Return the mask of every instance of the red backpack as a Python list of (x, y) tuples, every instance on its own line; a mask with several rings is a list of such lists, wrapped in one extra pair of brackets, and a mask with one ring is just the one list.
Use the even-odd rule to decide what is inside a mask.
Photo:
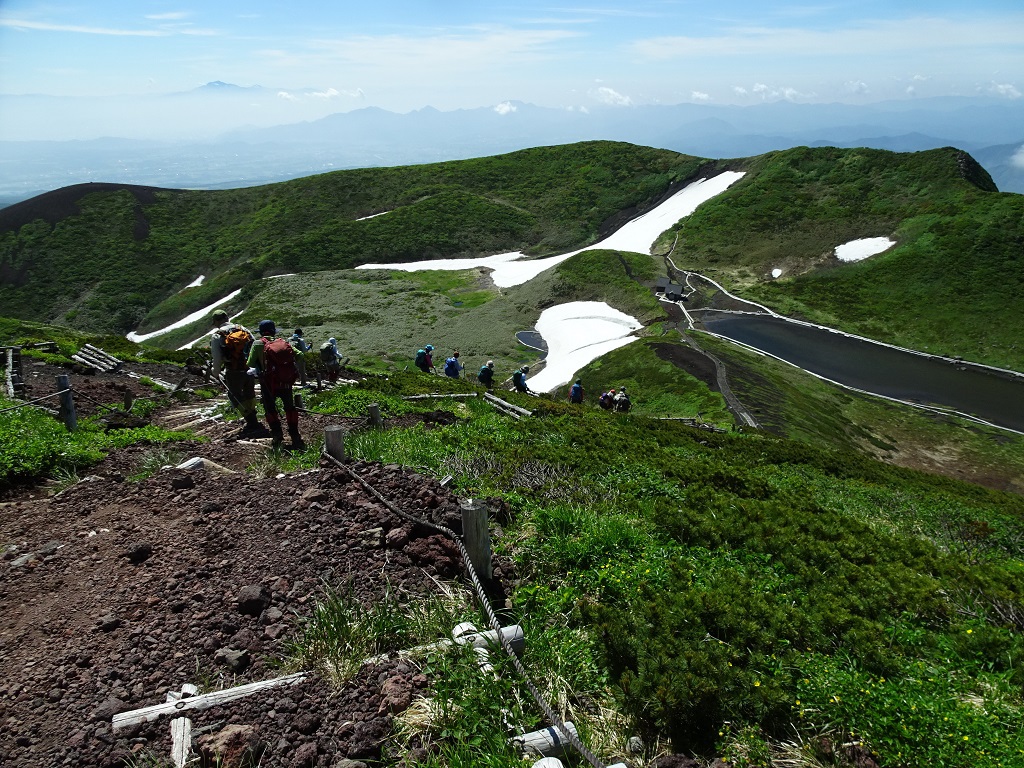
[(282, 338), (264, 338), (264, 381), (275, 391), (290, 388), (298, 378), (294, 351), (288, 341)]

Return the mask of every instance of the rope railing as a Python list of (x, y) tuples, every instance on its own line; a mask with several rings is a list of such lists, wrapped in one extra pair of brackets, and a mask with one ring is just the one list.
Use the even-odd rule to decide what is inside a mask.
[(0, 409), (0, 413), (17, 410), (21, 408), (32, 406), (35, 403), (55, 397), (74, 391), (69, 386), (69, 388), (57, 391), (53, 393), (29, 400), (7, 408)]
[(410, 515), (396, 506), (353, 469), (324, 451), (321, 456), (349, 474), (370, 494), (392, 512), (407, 521), (437, 530), (452, 539), (459, 550), (478, 598), (492, 629), (496, 632), (499, 643), (508, 656), (534, 701), (550, 722), (577, 751), (595, 768), (608, 768), (605, 764), (584, 745), (564, 721), (544, 699), (506, 637), (501, 633), (502, 625), (492, 607), (483, 585), (472, 564), (469, 553), (460, 537), (452, 530), (444, 526)]

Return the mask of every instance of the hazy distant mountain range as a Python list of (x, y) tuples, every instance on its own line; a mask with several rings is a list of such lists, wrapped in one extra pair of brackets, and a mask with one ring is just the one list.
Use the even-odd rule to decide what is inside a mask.
[[(1024, 193), (1024, 99), (963, 98), (890, 101), (868, 105), (771, 103), (747, 107), (692, 104), (567, 110), (510, 102), (493, 107), (442, 112), (429, 107), (402, 115), (376, 108), (364, 108), (299, 123), (230, 129), (209, 140), (153, 140), (117, 138), (69, 141), (0, 141), (0, 204), (8, 204), (51, 189), (86, 181), (129, 183), (178, 188), (218, 188), (247, 186), (346, 168), (413, 164), (487, 156), (525, 148), (599, 139), (623, 141), (710, 158), (746, 157), (796, 146), (869, 147), (903, 152), (953, 146), (969, 151), (988, 170), (1001, 191)], [(183, 109), (193, 100), (223, 106), (248, 90), (215, 83), (193, 92), (173, 96)], [(214, 125), (223, 124), (223, 114), (218, 112)]]

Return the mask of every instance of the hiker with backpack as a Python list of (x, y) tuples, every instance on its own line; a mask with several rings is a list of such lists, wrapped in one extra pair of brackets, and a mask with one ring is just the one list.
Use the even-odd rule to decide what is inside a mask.
[(527, 384), (527, 379), (526, 374), (530, 371), (529, 366), (524, 365), (514, 373), (512, 378), (514, 387), (516, 392), (532, 393)]
[(580, 379), (577, 379), (573, 385), (568, 389), (567, 398), (570, 403), (577, 404), (582, 404), (584, 399), (585, 392)]
[(259, 421), (256, 410), (255, 382), (247, 373), (249, 351), (254, 339), (250, 331), (243, 326), (231, 322), (226, 311), (219, 309), (213, 313), (212, 318), (217, 327), (211, 335), (210, 347), (212, 360), (212, 375), (220, 381), (226, 389), (230, 403), (243, 417), (245, 424), (238, 437), (255, 437), (266, 436), (268, 432)]
[(261, 384), (261, 398), (272, 438), (272, 447), (277, 448), (283, 443), (283, 432), (276, 402), (279, 397), (282, 402), (293, 450), (304, 450), (306, 446), (298, 430), (298, 412), (295, 406), (292, 386), (297, 378), (294, 350), (285, 339), (277, 337), (276, 324), (271, 320), (262, 320), (259, 324), (259, 338), (254, 341), (248, 357), (249, 375), (254, 377), (258, 376)]
[(311, 350), (311, 345), (306, 342), (303, 337), (303, 332), (301, 328), (296, 328), (289, 341), (295, 354), (295, 359), (299, 380), (299, 385), (306, 388), (307, 382), (306, 353)]
[(428, 343), (424, 348), (419, 349), (416, 354), (414, 362), (415, 366), (425, 373), (430, 373), (434, 366), (432, 360), (432, 354), (434, 347)]
[(493, 389), (494, 370), (494, 364), (493, 360), (488, 360), (486, 364), (481, 367), (477, 377), (479, 382), (484, 385), (487, 389), (489, 391)]
[(614, 410), (617, 412), (627, 413), (631, 408), (631, 401), (625, 387), (621, 387), (618, 394), (614, 398)]
[(464, 366), (460, 363), (459, 358), (460, 354), (459, 351), (455, 351), (452, 356), (445, 360), (444, 373), (447, 377), (459, 379), (460, 377), (460, 373), (464, 370)]
[(608, 391), (603, 393), (600, 397), (598, 403), (601, 408), (605, 410), (612, 410), (614, 406), (614, 402), (616, 394), (616, 389), (611, 389)]
[(337, 348), (337, 340), (332, 336), (328, 341), (321, 345), (319, 350), (320, 360), (327, 372), (327, 380), (333, 383), (336, 382), (339, 376), (341, 368), (341, 363), (340, 354)]

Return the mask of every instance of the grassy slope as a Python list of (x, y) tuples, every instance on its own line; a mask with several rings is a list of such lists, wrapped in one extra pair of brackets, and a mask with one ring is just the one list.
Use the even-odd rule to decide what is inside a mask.
[[(52, 225), (38, 218), (0, 232), (0, 301), (8, 315), (67, 321), (92, 330), (127, 331), (142, 323), (142, 330), (157, 327), (264, 275), (349, 268), (365, 261), (391, 262), (525, 249), (535, 252), (555, 252), (596, 240), (602, 223), (633, 206), (647, 203), (696, 171), (704, 161), (665, 151), (603, 141), (560, 147), (537, 148), (496, 157), (409, 167), (343, 171), (260, 187), (225, 191), (131, 190), (90, 192), (76, 187), (76, 199), (62, 201), (66, 214)], [(202, 286), (176, 293), (201, 273), (209, 278)], [(18, 208), (11, 207), (3, 221), (16, 221)], [(385, 211), (390, 213), (362, 221), (356, 219)]]
[[(751, 159), (748, 176), (724, 194), (701, 207), (679, 227), (679, 247), (674, 258), (678, 265), (722, 278), (745, 294), (784, 313), (806, 317), (824, 324), (904, 346), (1024, 370), (1024, 346), (1017, 343), (1024, 329), (1024, 318), (1016, 311), (1024, 285), (1021, 257), (1024, 196), (996, 193), (984, 171), (963, 153), (949, 148), (905, 155), (866, 149), (799, 148)], [(833, 247), (856, 238), (888, 236), (898, 243), (891, 251), (858, 263), (842, 264), (832, 256)], [(784, 269), (784, 278), (773, 282), (769, 275), (773, 268)]]
[[(678, 750), (730, 756), (740, 765), (765, 764), (773, 739), (804, 740), (812, 751), (823, 734), (833, 741), (864, 740), (883, 765), (932, 764), (963, 766), (1013, 761), (1024, 744), (1016, 724), (1021, 708), (1018, 631), (1000, 617), (1024, 598), (1019, 542), (1024, 514), (1022, 498), (879, 463), (863, 456), (761, 435), (711, 435), (662, 422), (545, 402), (546, 417), (511, 423), (474, 401), (458, 406), (465, 420), (444, 429), (368, 433), (351, 440), (352, 455), (428, 468), (438, 476), (452, 474), (463, 496), (499, 495), (512, 505), (501, 546), (518, 558), (522, 579), (511, 598), (534, 644), (531, 670), (543, 686), (559, 685), (584, 698), (575, 720), (589, 744), (601, 740), (600, 724), (586, 717), (587, 701), (603, 695), (600, 672), (609, 673), (619, 707), (646, 739), (672, 737)], [(389, 386), (396, 395), (404, 379), (395, 376)], [(572, 666), (541, 667), (569, 657)]]

